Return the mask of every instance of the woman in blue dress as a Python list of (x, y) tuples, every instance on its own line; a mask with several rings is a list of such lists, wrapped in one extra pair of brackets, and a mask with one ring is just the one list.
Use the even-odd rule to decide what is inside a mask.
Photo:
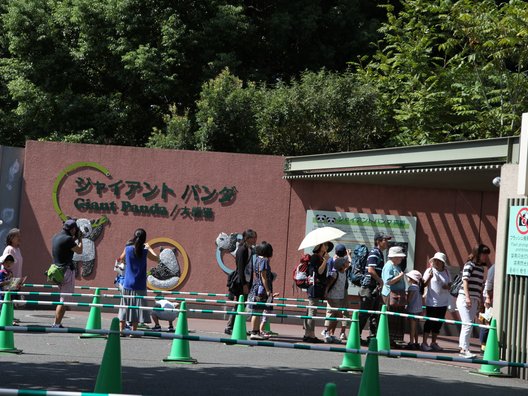
[[(129, 242), (117, 261), (126, 262), (122, 292), (121, 305), (134, 306), (143, 306), (143, 299), (136, 296), (146, 296), (147, 286), (147, 270), (147, 258), (157, 261), (158, 257), (151, 247), (146, 242), (146, 231), (140, 228), (134, 232), (134, 236)], [(150, 322), (150, 316), (148, 311), (140, 309), (121, 308), (119, 311), (120, 328), (122, 332), (125, 328), (126, 322), (130, 322), (132, 330), (137, 330), (137, 326), (139, 322)]]

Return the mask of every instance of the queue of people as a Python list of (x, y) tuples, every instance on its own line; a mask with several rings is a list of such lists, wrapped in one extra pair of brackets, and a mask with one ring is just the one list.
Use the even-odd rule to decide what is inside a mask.
[[(444, 320), (452, 298), (450, 292), (452, 281), (446, 255), (439, 251), (430, 259), (423, 274), (415, 270), (406, 272), (399, 266), (407, 255), (401, 246), (387, 247), (391, 236), (381, 232), (374, 235), (374, 246), (369, 252), (359, 292), (361, 310), (379, 311), (382, 303), (386, 305), (389, 311), (425, 316)], [(349, 308), (349, 279), (347, 275), (352, 261), (352, 251), (341, 244), (334, 246), (331, 241), (316, 245), (313, 249), (307, 271), (313, 276), (307, 291), (309, 317), (317, 316), (317, 307), (322, 299), (327, 301), (326, 317), (348, 319), (348, 314), (335, 308)], [(278, 294), (273, 291), (273, 282), (277, 275), (271, 271), (272, 245), (264, 240), (257, 245), (257, 233), (251, 228), (244, 232), (236, 254), (236, 267), (239, 283), (236, 293), (230, 292), (230, 297), (233, 301), (242, 295), (250, 302), (271, 303)], [(486, 320), (491, 313), (494, 267), (490, 267), (486, 281), (483, 270), (489, 263), (490, 248), (480, 243), (471, 250), (462, 271), (462, 284), (456, 298), (456, 306), (462, 322), (471, 323), (481, 309), (486, 308)], [(122, 296), (121, 305), (143, 307), (147, 288), (147, 259), (157, 260), (158, 256), (146, 242), (147, 232), (139, 227), (126, 245), (117, 262), (123, 269)], [(61, 293), (73, 293), (75, 284), (73, 254), (82, 252), (82, 237), (75, 219), (68, 219), (63, 223), (62, 228), (52, 239), (52, 250), (53, 262), (61, 268), (65, 278), (58, 286)], [(409, 322), (409, 341), (406, 348), (438, 352), (444, 351), (438, 342), (438, 336), (443, 325), (442, 321), (426, 320), (423, 325), (422, 339), (420, 344), (417, 319), (406, 320), (401, 316), (389, 315), (391, 348), (401, 347), (407, 321)], [(7, 235), (6, 247), (0, 259), (0, 285), (4, 289), (13, 277), (22, 277), (21, 237), (19, 229), (11, 229)], [(304, 343), (335, 343), (346, 342), (348, 321), (342, 320), (339, 337), (336, 333), (338, 321), (325, 320), (322, 340), (315, 336), (315, 320), (307, 317), (304, 321)], [(139, 323), (150, 323), (150, 314), (148, 310), (136, 309), (119, 309), (120, 329), (130, 328), (135, 331)], [(467, 358), (475, 357), (468, 347), (472, 326), (462, 325), (459, 339), (460, 355)], [(252, 315), (250, 338), (260, 340), (269, 338), (260, 315)], [(370, 337), (376, 336), (379, 315), (361, 312), (359, 316), (360, 333), (369, 321)], [(169, 332), (174, 330), (175, 312), (155, 312), (151, 315), (155, 323), (154, 330), (161, 331), (159, 319), (169, 321)], [(272, 312), (273, 305), (250, 304), (248, 308), (255, 313)], [(61, 327), (66, 307), (61, 305), (56, 308), (54, 327)], [(158, 301), (156, 306), (173, 308), (178, 307), (167, 300)], [(235, 315), (230, 315), (225, 332), (231, 334)], [(484, 328), (480, 337), (482, 345), (486, 345), (486, 332)], [(61, 295), (60, 301), (68, 301), (69, 297)], [(387, 262), (383, 255), (388, 249)], [(425, 303), (425, 313), (421, 307)]]

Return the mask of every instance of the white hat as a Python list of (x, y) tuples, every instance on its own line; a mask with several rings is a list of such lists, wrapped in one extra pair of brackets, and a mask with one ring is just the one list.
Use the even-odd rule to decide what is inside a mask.
[(434, 256), (429, 260), (430, 264), (434, 259), (436, 259), (444, 263), (445, 264), (447, 264), (447, 258), (445, 254), (441, 252), (436, 252)]
[(405, 275), (408, 277), (412, 279), (417, 282), (421, 282), (420, 281), (422, 278), (422, 276), (420, 272), (416, 270), (411, 270)]
[(404, 252), (403, 248), (400, 246), (394, 246), (389, 249), (388, 256), (389, 258), (396, 257), (406, 257), (406, 255)]
[(16, 259), (12, 254), (7, 253), (3, 254), (0, 258), (0, 263), (4, 263), (5, 259), (9, 256), (11, 256), (13, 260), (14, 263), (16, 263)]

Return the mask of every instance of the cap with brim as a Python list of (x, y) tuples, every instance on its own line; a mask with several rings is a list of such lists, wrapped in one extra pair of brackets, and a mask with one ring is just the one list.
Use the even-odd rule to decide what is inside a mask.
[(77, 227), (77, 224), (75, 219), (69, 219), (64, 222), (63, 227), (64, 230), (68, 231), (72, 230), (72, 229)]
[(375, 240), (389, 240), (393, 237), (383, 232), (379, 232), (375, 234), (374, 239)]
[(390, 258), (402, 257), (402, 258), (406, 257), (406, 254), (404, 252), (402, 247), (400, 246), (394, 246), (389, 249), (388, 256)]
[(5, 254), (0, 257), (0, 263), (4, 263), (7, 258), (10, 257), (12, 262), (16, 263), (16, 260), (14, 256), (8, 253)]
[(412, 270), (407, 273), (406, 276), (412, 279), (417, 282), (419, 282), (422, 278), (422, 276), (420, 272), (416, 270)]
[(434, 256), (429, 260), (430, 264), (435, 259), (440, 261), (445, 264), (447, 264), (447, 259), (445, 254), (441, 252), (436, 252)]
[(337, 244), (335, 247), (335, 254), (340, 257), (344, 257), (347, 253), (345, 245), (341, 244)]

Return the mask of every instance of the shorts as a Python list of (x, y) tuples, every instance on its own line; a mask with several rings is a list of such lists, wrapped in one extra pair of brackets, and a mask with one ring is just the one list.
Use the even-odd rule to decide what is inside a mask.
[[(64, 273), (64, 277), (63, 281), (58, 286), (60, 293), (74, 293), (75, 283), (75, 271), (67, 268)], [(60, 299), (61, 302), (72, 302), (74, 297), (70, 296), (61, 296)]]
[[(175, 320), (177, 318), (178, 312), (174, 311), (161, 311), (153, 310), (151, 314), (151, 316), (156, 316), (157, 318), (161, 320), (165, 320), (171, 322)], [(157, 303), (156, 303), (154, 307), (159, 308), (161, 307), (161, 305)], [(171, 308), (175, 308), (174, 306)]]

